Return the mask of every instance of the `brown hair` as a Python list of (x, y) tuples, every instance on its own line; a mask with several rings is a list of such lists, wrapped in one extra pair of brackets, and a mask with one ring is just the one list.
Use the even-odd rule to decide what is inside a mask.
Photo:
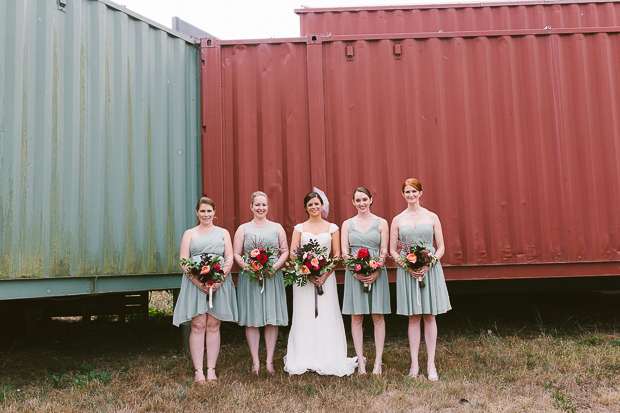
[(304, 198), (304, 211), (305, 209), (308, 215), (309, 215), (308, 211), (307, 210), (307, 205), (311, 199), (316, 198), (318, 198), (322, 206), (324, 203), (320, 195), (316, 192), (309, 192)]
[(359, 192), (364, 194), (368, 196), (371, 201), (371, 205), (370, 203), (371, 206), (374, 202), (372, 195), (369, 190), (365, 187), (361, 186), (357, 188), (356, 188), (353, 193), (353, 201), (355, 198), (355, 193)]
[(413, 187), (420, 192), (422, 192), (422, 187), (421, 182), (414, 178), (408, 178), (402, 185), (402, 193), (404, 193), (405, 189), (406, 186), (410, 186)]
[[(214, 201), (206, 196), (206, 194), (199, 199), (199, 200), (196, 206), (196, 212), (198, 212), (200, 208), (201, 205), (204, 204), (208, 205), (212, 207), (215, 212), (216, 208), (216, 205)], [(197, 224), (200, 224), (200, 220), (198, 218), (197, 220)]]
[(267, 203), (269, 202), (267, 194), (261, 191), (257, 191), (253, 193), (252, 192), (251, 199), (251, 206), (253, 206), (254, 199), (259, 196), (263, 196), (267, 199)]

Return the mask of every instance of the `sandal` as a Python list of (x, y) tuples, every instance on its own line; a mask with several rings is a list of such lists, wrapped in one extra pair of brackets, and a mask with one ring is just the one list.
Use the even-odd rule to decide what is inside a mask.
[(428, 376), (428, 380), (431, 382), (438, 382), (439, 380), (438, 374), (437, 373), (433, 375), (429, 374)]
[[(216, 378), (206, 379), (206, 382), (213, 382), (217, 381), (217, 376)], [(207, 370), (213, 370), (215, 374), (215, 367), (212, 368), (208, 367), (207, 366)]]
[[(260, 370), (260, 362), (252, 364), (251, 371), (252, 374), (258, 375)], [(256, 368), (255, 370), (255, 366), (259, 366)]]
[(358, 375), (364, 375), (367, 373), (366, 370), (366, 359), (364, 358), (362, 362), (359, 362), (358, 360), (358, 365), (357, 369)]
[(195, 373), (201, 372), (200, 373), (203, 377), (202, 379), (195, 379), (194, 383), (198, 385), (205, 385), (207, 381), (206, 380), (204, 377), (203, 371), (203, 369), (197, 369), (199, 370), (195, 370)]
[(266, 368), (267, 372), (271, 375), (274, 375), (275, 373), (274, 365), (273, 362), (266, 362)]
[(412, 366), (409, 371), (408, 377), (412, 378), (414, 379), (418, 377), (418, 372), (415, 372), (415, 374)]
[(382, 373), (382, 367), (383, 363), (374, 363), (373, 372), (371, 372), (375, 375), (381, 375)]

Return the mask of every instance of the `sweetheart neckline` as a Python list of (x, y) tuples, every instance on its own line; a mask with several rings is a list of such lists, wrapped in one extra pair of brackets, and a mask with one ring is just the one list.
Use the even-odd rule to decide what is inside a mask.
[(406, 224), (401, 226), (400, 228), (402, 228), (406, 226), (411, 226), (415, 229), (413, 230), (417, 230), (417, 227), (421, 225), (428, 225), (432, 227), (433, 227), (433, 225), (429, 223), (425, 222), (420, 222), (422, 223), (418, 223), (415, 227), (413, 224)]

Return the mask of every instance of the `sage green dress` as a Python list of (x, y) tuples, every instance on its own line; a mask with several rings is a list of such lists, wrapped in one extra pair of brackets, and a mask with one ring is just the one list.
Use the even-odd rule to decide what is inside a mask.
[[(385, 266), (376, 280), (371, 285), (371, 290), (367, 293), (364, 292), (364, 284), (360, 281), (347, 269), (345, 273), (344, 295), (343, 302), (342, 314), (353, 314), (357, 315), (366, 314), (387, 314), (391, 313), (390, 293), (387, 272)], [(348, 234), (350, 253), (355, 256), (361, 248), (367, 248), (371, 257), (379, 256), (379, 251), (381, 247), (381, 235), (379, 227), (382, 218), (378, 218), (366, 232), (361, 232), (356, 228), (352, 219), (348, 219), (349, 225)]]
[[(173, 317), (173, 324), (177, 326), (189, 321), (198, 315), (207, 313), (221, 321), (238, 322), (238, 313), (235, 287), (229, 274), (218, 290), (214, 292), (212, 298), (213, 308), (209, 308), (208, 295), (199, 289), (185, 274), (182, 279), (181, 287)], [(219, 227), (215, 227), (212, 231), (202, 236), (192, 239), (190, 243), (190, 256), (195, 262), (201, 260), (200, 255), (206, 253), (222, 257), (222, 264), (225, 247), (223, 230)]]
[[(237, 289), (239, 316), (239, 326), (261, 327), (267, 325), (284, 326), (288, 325), (288, 314), (286, 294), (282, 270), (277, 270), (272, 277), (264, 279), (264, 290), (261, 294), (261, 287), (258, 280), (250, 280), (248, 274), (242, 271), (239, 275)], [(252, 221), (242, 225), (244, 233), (244, 254), (248, 253), (256, 247), (254, 241), (262, 242), (269, 246), (279, 248), (279, 224), (269, 221), (264, 227), (257, 227)], [(272, 257), (271, 262), (273, 266), (278, 257)]]
[[(423, 280), (426, 285), (424, 288), (419, 288), (417, 280), (401, 267), (399, 266), (397, 270), (397, 283), (396, 287), (397, 297), (397, 314), (404, 315), (430, 314), (435, 315), (445, 313), (451, 309), (450, 302), (441, 264), (438, 260), (437, 264), (430, 269)], [(433, 225), (426, 223), (419, 223), (416, 228), (412, 225), (404, 225), (399, 230), (399, 236), (402, 242), (410, 241), (414, 241), (435, 253), (435, 248), (433, 247), (434, 233)], [(420, 303), (418, 305), (418, 296)]]

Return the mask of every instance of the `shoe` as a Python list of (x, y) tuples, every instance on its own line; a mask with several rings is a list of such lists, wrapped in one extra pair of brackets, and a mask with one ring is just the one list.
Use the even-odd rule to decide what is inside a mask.
[(428, 376), (428, 380), (431, 382), (438, 382), (439, 380), (438, 374), (434, 374), (434, 375), (429, 374)]
[(371, 372), (375, 375), (381, 375), (382, 373), (382, 367), (383, 363), (374, 363), (373, 372)]
[(274, 366), (273, 362), (266, 362), (266, 368), (267, 372), (271, 375), (274, 375), (275, 373)]
[(408, 376), (409, 377), (414, 379), (418, 377), (418, 371), (414, 372), (413, 368), (414, 367), (410, 368)]
[(362, 362), (359, 362), (358, 360), (358, 365), (357, 369), (358, 375), (365, 375), (366, 373), (366, 359), (364, 358)]
[(260, 368), (260, 362), (256, 363), (254, 363), (251, 368), (251, 373), (257, 375), (259, 374)]
[(204, 377), (203, 371), (203, 369), (197, 369), (199, 370), (195, 370), (195, 373), (201, 372), (200, 373), (203, 377), (202, 379), (196, 379), (195, 377), (195, 381), (194, 383), (198, 385), (205, 385), (207, 381), (206, 380)]
[[(216, 382), (217, 380), (217, 376), (216, 378), (206, 379), (206, 382)], [(207, 370), (213, 370), (215, 373), (215, 367), (212, 368), (208, 367), (207, 366)]]

